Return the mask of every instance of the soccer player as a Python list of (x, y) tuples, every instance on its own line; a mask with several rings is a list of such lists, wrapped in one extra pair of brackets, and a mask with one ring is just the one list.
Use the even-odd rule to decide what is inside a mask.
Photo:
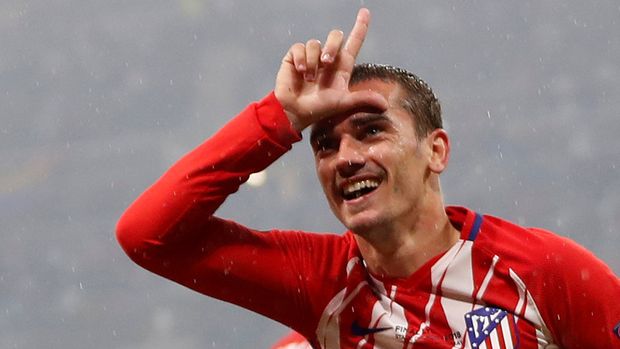
[[(481, 214), (464, 207), (445, 207), (439, 177), (449, 162), (450, 140), (442, 125), (439, 103), (428, 85), (416, 76), (396, 67), (354, 63), (367, 33), (370, 11), (362, 9), (348, 38), (339, 30), (331, 30), (323, 46), (317, 39), (292, 45), (282, 60), (273, 92), (257, 103), (252, 104), (209, 139), (181, 159), (127, 209), (117, 226), (117, 238), (128, 255), (144, 268), (211, 297), (234, 303), (285, 324), (305, 336), (314, 348), (619, 348), (620, 282), (608, 266), (574, 242), (542, 229), (521, 227), (500, 218)], [(311, 126), (310, 138), (318, 177), (333, 213), (348, 230), (342, 235), (280, 230), (261, 232), (213, 215), (218, 207), (253, 173), (265, 169), (301, 139), (301, 130)]]

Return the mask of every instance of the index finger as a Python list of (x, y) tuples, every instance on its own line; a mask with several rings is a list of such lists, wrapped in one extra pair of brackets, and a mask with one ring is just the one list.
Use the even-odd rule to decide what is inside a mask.
[(351, 31), (343, 48), (354, 57), (357, 57), (366, 36), (368, 30), (368, 26), (370, 21), (370, 11), (365, 8), (361, 8), (357, 15), (356, 21)]

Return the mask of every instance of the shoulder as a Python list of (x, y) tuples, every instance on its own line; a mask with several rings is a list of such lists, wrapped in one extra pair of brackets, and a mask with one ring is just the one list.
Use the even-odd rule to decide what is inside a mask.
[[(525, 278), (538, 276), (550, 273), (572, 277), (579, 276), (576, 272), (586, 267), (609, 269), (604, 263), (597, 258), (594, 254), (570, 239), (545, 229), (521, 226), (505, 219), (491, 215), (477, 213), (464, 207), (448, 207), (447, 211), (451, 221), (461, 232), (461, 240), (471, 240), (473, 255), (488, 261), (496, 259), (503, 265)], [(568, 265), (575, 268), (571, 270), (567, 270)]]
[(463, 240), (469, 240), (473, 265), (483, 271), (480, 275), (494, 275), (484, 296), (487, 301), (500, 302), (511, 299), (511, 294), (516, 295), (517, 304), (521, 305), (522, 316), (541, 327), (544, 331), (549, 330), (556, 343), (564, 347), (578, 347), (579, 343), (599, 343), (588, 347), (609, 347), (611, 330), (620, 318), (620, 307), (613, 301), (620, 292), (620, 280), (609, 267), (592, 253), (572, 240), (547, 230), (539, 228), (524, 227), (504, 219), (489, 215), (479, 215), (470, 210), (464, 209), (461, 214)]
[(543, 266), (556, 266), (565, 263), (568, 259), (581, 258), (596, 258), (592, 253), (571, 239), (548, 230), (542, 228), (521, 226), (505, 219), (489, 215), (484, 215), (478, 239), (475, 241), (480, 247), (514, 260), (521, 259), (533, 264), (537, 269)]
[(499, 257), (506, 271), (521, 279), (525, 286), (531, 291), (535, 298), (544, 297), (558, 297), (562, 299), (580, 294), (610, 294), (617, 293), (620, 289), (620, 282), (609, 266), (587, 249), (571, 239), (542, 228), (523, 227), (503, 219), (485, 215), (480, 234), (474, 245), (488, 254)]

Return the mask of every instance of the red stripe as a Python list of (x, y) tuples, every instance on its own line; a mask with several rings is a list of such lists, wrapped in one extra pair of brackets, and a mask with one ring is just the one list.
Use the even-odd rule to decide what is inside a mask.
[(518, 329), (516, 326), (515, 320), (512, 314), (509, 314), (507, 320), (509, 321), (508, 323), (510, 328), (512, 341), (513, 341), (513, 346), (516, 347), (517, 347), (518, 341), (517, 333)]
[[(495, 329), (498, 339), (499, 344), (501, 349), (507, 349), (506, 343), (505, 343), (504, 339), (503, 330), (500, 323)], [(502, 319), (502, 322), (507, 320), (507, 318), (503, 318), (505, 319)]]

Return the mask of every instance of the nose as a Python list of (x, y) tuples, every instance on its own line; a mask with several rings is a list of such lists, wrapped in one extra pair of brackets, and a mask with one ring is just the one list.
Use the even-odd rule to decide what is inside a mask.
[(336, 170), (341, 177), (346, 178), (353, 176), (365, 165), (365, 158), (363, 152), (362, 146), (358, 140), (350, 136), (345, 136), (341, 138), (338, 150), (336, 165)]

